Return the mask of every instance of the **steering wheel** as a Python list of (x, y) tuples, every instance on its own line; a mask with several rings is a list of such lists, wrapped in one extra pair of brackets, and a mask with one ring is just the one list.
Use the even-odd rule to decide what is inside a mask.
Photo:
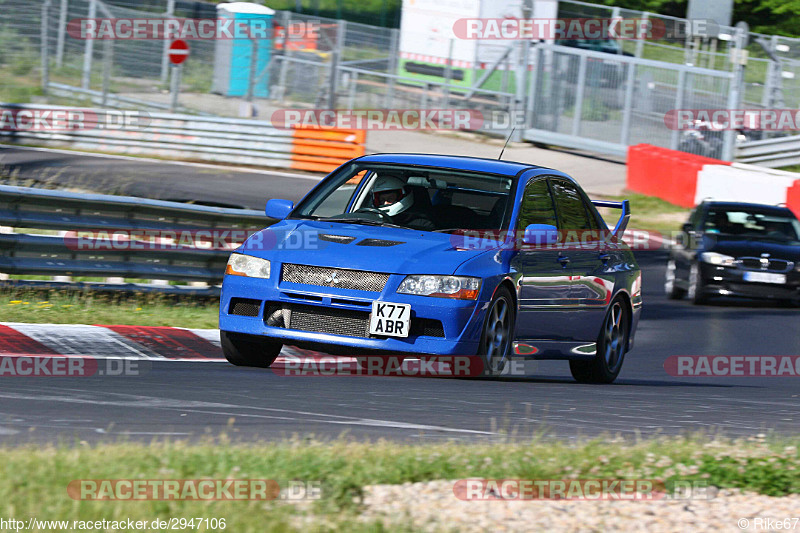
[(390, 216), (380, 210), (376, 208), (366, 207), (361, 207), (352, 213), (364, 213), (377, 214), (381, 220), (385, 221), (390, 220)]

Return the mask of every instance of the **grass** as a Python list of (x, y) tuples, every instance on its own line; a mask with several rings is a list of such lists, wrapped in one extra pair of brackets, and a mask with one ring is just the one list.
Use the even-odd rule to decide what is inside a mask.
[[(279, 531), (290, 530), (361, 531), (384, 531), (378, 524), (361, 523), (357, 518), (364, 486), (467, 478), (508, 479), (658, 479), (666, 482), (698, 480), (720, 488), (737, 488), (773, 496), (800, 493), (798, 440), (769, 440), (759, 437), (731, 442), (705, 437), (656, 439), (627, 444), (618, 439), (596, 440), (574, 444), (534, 440), (475, 443), (402, 444), (383, 442), (355, 442), (343, 439), (326, 443), (297, 438), (267, 445), (234, 445), (224, 436), (215, 442), (195, 443), (175, 442), (113, 443), (90, 446), (81, 442), (65, 445), (0, 449), (0, 475), (5, 481), (0, 487), (4, 515), (52, 520), (144, 520), (199, 517), (204, 518), (225, 518), (227, 531)], [(284, 486), (290, 481), (319, 484), (321, 499), (297, 505), (283, 502), (235, 501), (194, 502), (190, 501), (73, 501), (66, 493), (71, 480), (90, 479), (271, 479)], [(237, 421), (231, 418), (230, 431), (235, 432)], [(401, 522), (395, 530), (411, 529)], [(305, 514), (308, 522), (298, 518)]]
[[(609, 196), (602, 199), (617, 201), (625, 199), (630, 200), (631, 218), (628, 227), (632, 229), (665, 232), (678, 231), (683, 223), (688, 219), (689, 210), (665, 201), (659, 198), (635, 193), (619, 196)], [(609, 225), (613, 227), (619, 215), (619, 210), (601, 209), (601, 214)]]
[(194, 300), (187, 297), (179, 298), (156, 294), (110, 295), (89, 292), (41, 291), (7, 289), (0, 291), (0, 316), (4, 322), (71, 324), (117, 324), (151, 326), (171, 326), (195, 328), (218, 328), (218, 300)]

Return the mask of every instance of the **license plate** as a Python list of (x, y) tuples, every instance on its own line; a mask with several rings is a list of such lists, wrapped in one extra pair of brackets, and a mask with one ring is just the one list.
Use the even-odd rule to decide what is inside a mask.
[(380, 335), (398, 337), (408, 337), (410, 326), (411, 304), (405, 304), (375, 301), (372, 304), (372, 311), (370, 316), (369, 333), (375, 335)]
[(744, 280), (746, 281), (763, 283), (784, 284), (786, 283), (786, 277), (784, 274), (780, 274), (765, 272), (744, 272)]

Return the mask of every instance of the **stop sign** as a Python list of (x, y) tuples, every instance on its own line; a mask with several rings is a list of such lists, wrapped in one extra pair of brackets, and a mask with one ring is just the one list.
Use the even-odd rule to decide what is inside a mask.
[(189, 47), (185, 40), (174, 40), (170, 45), (169, 50), (169, 59), (172, 64), (178, 65), (185, 61), (189, 54)]

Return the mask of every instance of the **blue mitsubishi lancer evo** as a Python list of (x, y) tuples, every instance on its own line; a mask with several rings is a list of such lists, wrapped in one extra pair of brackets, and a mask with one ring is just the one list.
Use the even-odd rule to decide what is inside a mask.
[[(219, 320), (224, 356), (234, 365), (270, 367), (285, 344), (337, 354), (397, 354), (401, 356), (472, 355), (488, 375), (501, 373), (511, 358), (567, 359), (576, 381), (608, 384), (618, 377), (625, 354), (631, 349), (642, 306), (641, 273), (633, 254), (621, 238), (630, 216), (627, 202), (592, 202), (574, 180), (562, 172), (524, 163), (467, 157), (412, 154), (379, 154), (352, 159), (327, 176), (296, 205), (287, 200), (269, 199), (265, 214), (278, 222), (254, 234), (229, 257), (223, 284)], [(621, 209), (619, 220), (610, 231), (597, 207)]]

